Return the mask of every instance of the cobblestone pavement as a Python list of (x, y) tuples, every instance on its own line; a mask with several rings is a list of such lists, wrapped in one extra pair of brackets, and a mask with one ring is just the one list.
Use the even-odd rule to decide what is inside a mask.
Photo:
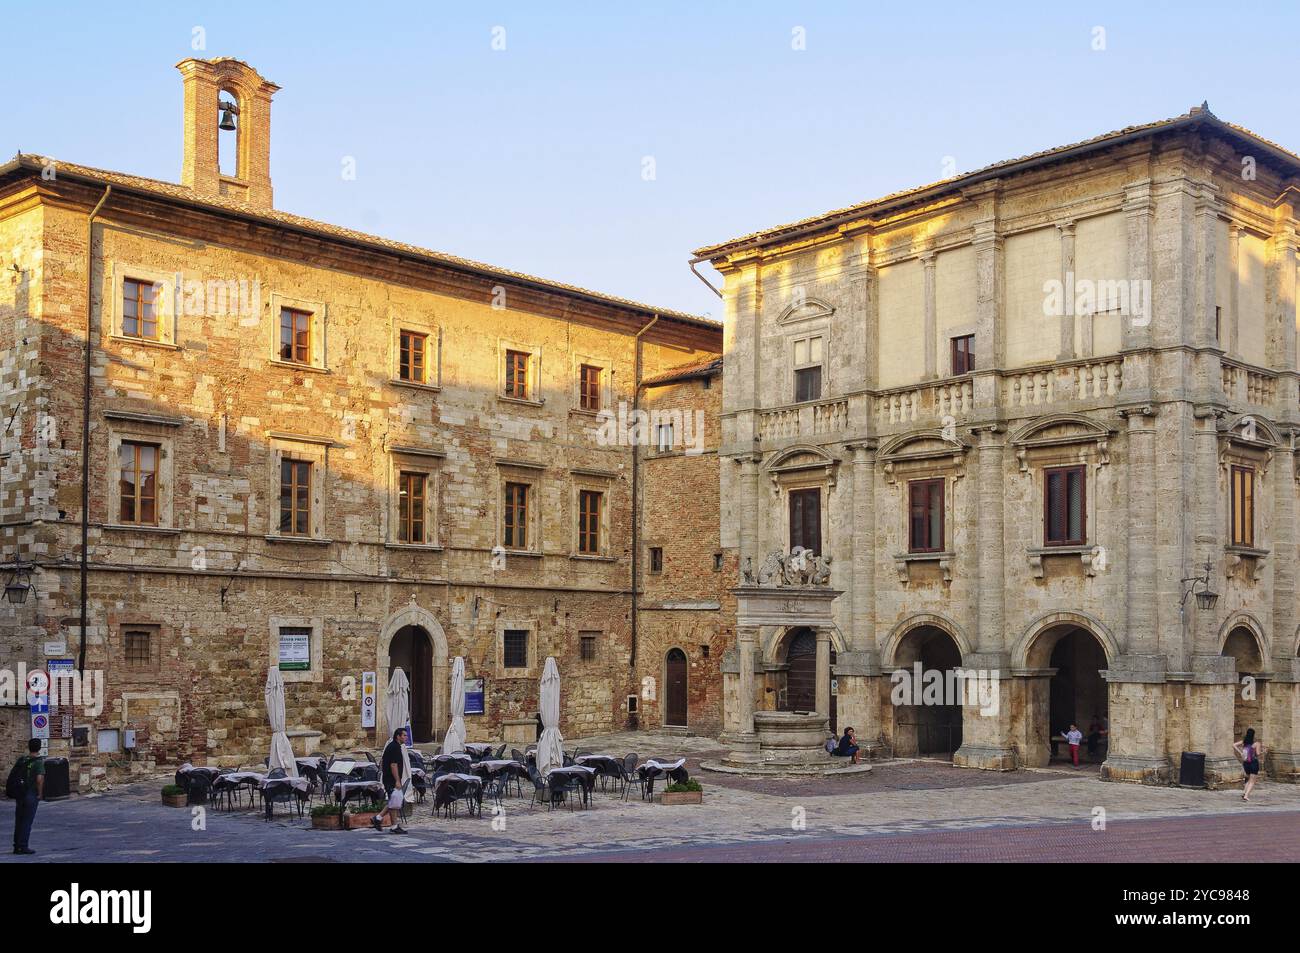
[[(1052, 769), (1002, 774), (963, 770), (935, 761), (881, 762), (866, 776), (822, 780), (754, 780), (699, 771), (706, 793), (702, 805), (666, 807), (597, 791), (591, 810), (528, 809), (528, 798), (506, 800), (501, 816), (433, 818), (430, 804), (417, 806), (406, 836), (366, 831), (311, 831), (309, 821), (281, 813), (269, 823), (252, 813), (207, 811), (200, 817), (159, 803), (161, 778), (41, 806), (33, 835), (34, 859), (0, 855), (0, 862), (177, 860), (257, 862), (280, 861), (349, 862), (373, 860), (475, 862), (503, 860), (792, 860), (1300, 860), (1300, 787), (1264, 782), (1247, 805), (1235, 791), (1198, 791), (1101, 782), (1093, 769)], [(636, 735), (583, 740), (582, 748), (618, 754), (634, 749), (644, 756), (687, 755), (694, 763), (718, 749), (716, 740)], [(12, 825), (13, 803), (0, 800), (0, 824)], [(1094, 818), (1104, 817), (1106, 830), (1093, 830)]]

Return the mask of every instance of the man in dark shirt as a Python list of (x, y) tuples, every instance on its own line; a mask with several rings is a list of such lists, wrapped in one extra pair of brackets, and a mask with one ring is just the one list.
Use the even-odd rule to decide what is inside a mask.
[(32, 738), (28, 745), (29, 754), (20, 759), (20, 765), (25, 761), (26, 775), (26, 787), (23, 795), (16, 803), (14, 843), (14, 854), (30, 855), (35, 853), (28, 844), (35, 816), (43, 790), (45, 771), (45, 759), (40, 756), (41, 744), (40, 739)]
[(372, 818), (372, 824), (376, 830), (382, 830), (384, 816), (389, 815), (393, 823), (392, 833), (407, 833), (401, 826), (401, 809), (404, 803), (405, 785), (409, 782), (409, 778), (403, 776), (404, 769), (403, 750), (406, 740), (406, 732), (404, 728), (400, 728), (393, 732), (392, 740), (385, 747), (381, 761), (381, 777), (387, 796), (387, 804), (384, 811)]

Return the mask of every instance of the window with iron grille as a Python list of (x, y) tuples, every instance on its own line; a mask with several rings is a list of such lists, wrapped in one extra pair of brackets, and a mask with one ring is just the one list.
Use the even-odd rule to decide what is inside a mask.
[(914, 553), (939, 552), (943, 550), (944, 540), (944, 498), (945, 480), (935, 479), (913, 481), (909, 483), (909, 551)]
[(599, 632), (580, 632), (580, 648), (582, 661), (595, 661), (597, 657)]
[(522, 550), (527, 548), (528, 542), (527, 526), (528, 522), (528, 507), (529, 485), (523, 483), (509, 482), (505, 484), (504, 503), (503, 546), (511, 549)]
[(1253, 500), (1254, 467), (1234, 466), (1231, 469), (1231, 505), (1230, 509), (1231, 529), (1231, 544), (1237, 546), (1254, 547)]
[(597, 366), (586, 364), (581, 364), (579, 371), (580, 409), (598, 412), (601, 408), (601, 385), (602, 369)]
[(145, 630), (127, 630), (124, 635), (125, 662), (130, 667), (145, 667), (152, 663), (152, 632)]
[(401, 380), (416, 383), (427, 383), (426, 357), (427, 351), (427, 334), (401, 330), (399, 338), (399, 376)]
[(603, 493), (591, 490), (580, 490), (579, 497), (578, 549), (581, 554), (591, 555), (600, 553), (600, 528)]
[(952, 375), (966, 374), (974, 370), (974, 346), (975, 338), (973, 334), (951, 338), (951, 353)]
[(123, 286), (121, 333), (126, 336), (152, 340), (158, 340), (158, 325), (156, 315), (156, 283), (133, 279), (124, 279)]
[(303, 364), (311, 364), (311, 313), (289, 308), (282, 308), (280, 318), (281, 322), (280, 345), (279, 354), (282, 361)]
[(1085, 484), (1086, 468), (1081, 466), (1046, 469), (1044, 476), (1045, 482), (1044, 545), (1083, 545), (1086, 540), (1086, 493)]
[(662, 547), (650, 547), (649, 553), (650, 559), (650, 571), (657, 574), (663, 570), (663, 551)]
[(529, 385), (529, 367), (530, 355), (526, 352), (507, 350), (506, 355), (504, 394), (508, 397), (525, 400), (530, 398)]
[(306, 536), (310, 534), (311, 500), (311, 462), (285, 458), (281, 463), (280, 508), (279, 532), (283, 535)]
[(120, 481), (120, 521), (125, 524), (142, 525), (156, 525), (158, 521), (157, 489), (158, 466), (160, 451), (159, 445), (137, 442), (123, 441), (119, 447)]
[(402, 472), (399, 475), (399, 506), (398, 537), (400, 542), (413, 543), (422, 543), (426, 542), (425, 529), (426, 489), (427, 475), (422, 473)]
[(528, 667), (528, 630), (504, 630), (502, 638), (503, 667), (521, 669)]

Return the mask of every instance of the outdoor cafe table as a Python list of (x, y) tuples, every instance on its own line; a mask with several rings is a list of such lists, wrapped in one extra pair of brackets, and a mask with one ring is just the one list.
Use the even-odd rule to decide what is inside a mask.
[(493, 745), (489, 743), (473, 742), (468, 742), (463, 745), (466, 752), (470, 753), (476, 757), (481, 758), (493, 749)]
[(462, 783), (467, 787), (459, 796), (469, 795), (478, 806), (481, 814), (483, 780), (474, 774), (452, 772), (440, 776), (434, 784), (433, 793), (434, 812), (450, 804), (456, 798), (451, 795), (450, 789), (456, 788), (458, 783)]
[(234, 793), (244, 789), (251, 791), (259, 789), (266, 775), (255, 771), (235, 771), (217, 775), (214, 779), (211, 792), (215, 795), (227, 792)]
[(622, 776), (622, 760), (611, 755), (605, 754), (584, 754), (575, 759), (577, 765), (593, 768), (598, 777), (606, 777), (621, 780)]
[(568, 766), (554, 768), (546, 774), (549, 785), (549, 779), (556, 775), (572, 777), (579, 782), (581, 789), (584, 805), (589, 805), (591, 793), (593, 789), (596, 773), (594, 768), (576, 764)]
[(332, 789), (335, 799), (341, 806), (345, 807), (349, 799), (355, 794), (369, 795), (378, 800), (386, 800), (386, 791), (383, 784), (378, 781), (341, 781), (334, 784)]
[(471, 756), (466, 752), (455, 752), (457, 753), (443, 754), (436, 755), (432, 760), (435, 765), (442, 766), (457, 764), (463, 764), (468, 768), (472, 762)]
[(648, 760), (637, 768), (638, 773), (645, 779), (645, 796), (652, 800), (654, 782), (658, 777), (666, 775), (675, 780), (685, 780), (687, 776), (685, 769), (686, 758), (680, 758), (675, 761), (670, 762), (653, 759)]

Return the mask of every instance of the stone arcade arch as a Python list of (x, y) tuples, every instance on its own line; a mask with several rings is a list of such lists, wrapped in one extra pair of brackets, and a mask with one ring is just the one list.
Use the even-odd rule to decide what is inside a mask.
[[(969, 648), (957, 627), (937, 615), (911, 618), (892, 633), (886, 647), (886, 664), (890, 677), (888, 689), (893, 750), (897, 756), (936, 755), (950, 759), (962, 744), (962, 706), (947, 691), (957, 685), (955, 674)], [(926, 688), (934, 685), (934, 672), (941, 673), (941, 697), (934, 698)]]
[[(444, 729), (448, 718), (450, 668), (446, 635), (441, 625), (433, 614), (419, 606), (413, 601), (389, 617), (381, 629), (377, 642), (376, 672), (377, 676), (377, 737), (384, 738), (394, 729), (388, 726), (385, 711), (386, 692), (394, 661), (394, 642), (400, 657), (405, 643), (418, 644), (415, 640), (421, 636), (428, 641), (427, 669), (419, 673), (407, 672), (412, 688), (413, 717), (418, 706), (427, 705), (430, 713), (429, 738), (415, 741), (436, 740)], [(417, 701), (415, 695), (418, 690), (423, 697)]]
[(1046, 767), (1054, 756), (1062, 762), (1070, 758), (1068, 747), (1058, 743), (1054, 752), (1051, 738), (1059, 737), (1074, 722), (1086, 739), (1080, 750), (1080, 763), (1101, 764), (1110, 749), (1109, 720), (1109, 690), (1103, 674), (1118, 654), (1118, 647), (1109, 631), (1097, 620), (1082, 613), (1056, 612), (1039, 618), (1028, 627), (1013, 650), (1013, 671), (1024, 678), (1025, 697), (1021, 754), (1026, 766)]
[(1243, 612), (1227, 619), (1221, 632), (1221, 656), (1234, 658), (1236, 671), (1236, 680), (1233, 690), (1233, 714), (1232, 741), (1240, 740), (1248, 728), (1254, 727), (1257, 734), (1262, 734), (1265, 718), (1269, 652), (1262, 628), (1254, 618)]

